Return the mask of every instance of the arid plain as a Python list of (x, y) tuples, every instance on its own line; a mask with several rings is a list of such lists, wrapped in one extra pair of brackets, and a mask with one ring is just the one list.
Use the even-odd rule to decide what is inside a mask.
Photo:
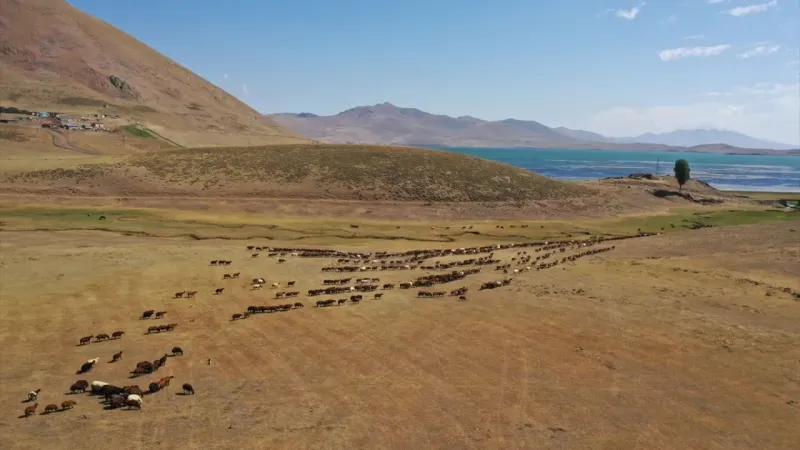
[[(570, 186), (564, 198), (511, 202), (451, 202), (237, 197), (221, 187), (216, 198), (188, 189), (182, 194), (159, 195), (155, 177), (135, 196), (115, 197), (117, 184), (83, 178), (88, 191), (52, 189), (73, 181), (53, 168), (128, 164), (117, 154), (86, 155), (49, 147), (46, 142), (24, 154), (7, 145), (2, 198), (0, 242), (0, 325), (0, 400), (7, 414), (0, 422), (0, 446), (8, 448), (102, 448), (111, 436), (135, 436), (134, 446), (172, 448), (666, 448), (793, 448), (800, 445), (795, 427), (798, 418), (800, 351), (797, 345), (800, 242), (798, 213), (773, 206), (769, 197), (745, 198), (690, 184), (693, 200), (652, 194), (668, 187), (669, 180), (614, 180)], [(640, 232), (658, 235), (598, 243), (586, 248), (616, 248), (536, 271), (536, 261), (519, 264), (519, 251), (542, 257), (535, 247), (494, 251), (495, 264), (441, 269), (378, 270), (350, 273), (322, 272), (324, 266), (343, 266), (334, 258), (307, 258), (247, 250), (247, 246), (321, 248), (367, 253), (549, 242), (635, 235)], [(168, 375), (176, 377), (168, 388), (145, 396), (142, 410), (107, 410), (101, 396), (66, 393), (77, 379), (143, 387)], [(362, 303), (316, 308), (317, 299), (339, 299), (350, 295), (307, 296), (308, 290), (323, 288), (323, 279), (371, 277), (398, 288), (365, 294)], [(479, 267), (480, 273), (429, 288), (399, 289), (399, 284), (423, 276)], [(177, 345), (185, 351), (152, 374), (128, 379), (138, 361), (157, 359)], [(252, 305), (272, 306), (290, 302), (305, 307), (231, 320)], [(124, 330), (123, 338), (77, 346), (80, 337)], [(448, 291), (467, 286), (466, 297), (417, 298), (418, 291)], [(37, 414), (21, 419), (28, 391), (40, 388)], [(483, 254), (428, 258), (420, 267), (489, 255)], [(77, 400), (74, 409), (41, 415), (45, 405)], [(75, 375), (84, 360), (101, 358), (90, 374)], [(177, 323), (174, 331), (147, 334), (148, 326)], [(482, 283), (510, 278), (510, 285), (480, 291)], [(139, 319), (149, 309), (168, 312), (164, 319)], [(174, 298), (175, 291), (198, 290), (195, 298)], [(284, 290), (301, 293), (290, 300), (273, 298)], [(265, 289), (252, 290), (252, 278), (265, 278)], [(191, 383), (197, 394), (182, 396), (181, 384)], [(586, 250), (572, 245), (558, 259)], [(209, 266), (209, 260), (231, 260), (230, 266)], [(53, 185), (29, 182), (40, 177)], [(107, 362), (122, 350), (121, 361)]]
[[(0, 231), (0, 449), (208, 448), (331, 449), (800, 449), (800, 218), (794, 194), (720, 192), (695, 179), (679, 190), (673, 178), (642, 175), (578, 183), (562, 182), (514, 167), (450, 152), (403, 147), (318, 143), (296, 134), (126, 33), (59, 0), (1, 0), (0, 13)], [(119, 397), (69, 392), (77, 380), (142, 388), (142, 408), (109, 408)], [(344, 286), (377, 285), (374, 291), (311, 296), (329, 280), (345, 278)], [(158, 361), (176, 347), (183, 349), (152, 372), (131, 378), (138, 362)], [(351, 253), (305, 258), (301, 249), (331, 249)], [(440, 252), (423, 260), (395, 254), (423, 248)], [(449, 282), (425, 286), (421, 277), (454, 273)], [(142, 318), (144, 311), (165, 312), (162, 318)], [(358, 268), (354, 273), (325, 270), (347, 266)], [(96, 357), (89, 373), (75, 372)], [(171, 331), (147, 332), (171, 323)], [(119, 340), (101, 337), (124, 331)]]

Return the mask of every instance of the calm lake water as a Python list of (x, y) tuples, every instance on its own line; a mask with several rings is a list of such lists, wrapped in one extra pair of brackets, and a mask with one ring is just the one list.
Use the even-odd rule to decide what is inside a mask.
[(656, 173), (658, 167), (659, 174), (672, 174), (675, 160), (683, 158), (690, 162), (692, 177), (704, 181), (721, 190), (800, 192), (800, 156), (744, 155), (734, 155), (679, 152), (545, 149), (450, 148), (437, 148), (498, 161), (530, 170), (549, 177), (571, 180), (581, 180), (623, 176), (636, 172)]

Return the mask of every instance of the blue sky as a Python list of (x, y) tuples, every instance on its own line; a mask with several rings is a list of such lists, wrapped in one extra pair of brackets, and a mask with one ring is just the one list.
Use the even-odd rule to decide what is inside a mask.
[(511, 117), (538, 121), (550, 126), (580, 128), (615, 136), (701, 127), (730, 129), (776, 141), (800, 145), (800, 0), (498, 0), (229, 0), (225, 2), (198, 0), (139, 0), (135, 1), (69, 0), (73, 5), (118, 27), (264, 112), (311, 112), (330, 115), (355, 106), (385, 102), (453, 116), (468, 115), (491, 120)]

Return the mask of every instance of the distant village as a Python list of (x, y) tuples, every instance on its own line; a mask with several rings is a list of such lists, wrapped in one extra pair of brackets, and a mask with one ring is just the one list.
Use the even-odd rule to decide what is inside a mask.
[(107, 131), (104, 119), (117, 119), (120, 117), (101, 113), (82, 116), (53, 112), (42, 112), (22, 110), (15, 108), (4, 108), (0, 107), (0, 124), (18, 124), (22, 125), (27, 122), (33, 125), (38, 125), (43, 128), (52, 129), (60, 128), (62, 129), (84, 131)]

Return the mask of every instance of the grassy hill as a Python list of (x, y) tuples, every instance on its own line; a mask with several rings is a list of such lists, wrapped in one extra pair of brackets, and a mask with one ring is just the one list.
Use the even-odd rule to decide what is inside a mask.
[(298, 198), (353, 200), (376, 200), (476, 202), (540, 200), (589, 195), (593, 190), (575, 184), (558, 181), (512, 166), (450, 152), (414, 148), (342, 145), (293, 145), (188, 149), (171, 150), (127, 156), (109, 164), (88, 164), (77, 167), (30, 171), (7, 176), (3, 184), (50, 190), (67, 189), (71, 192), (98, 195), (165, 195)]
[(247, 145), (307, 142), (294, 133), (254, 110), (228, 93), (115, 27), (76, 9), (63, 0), (1, 0), (0, 5), (0, 105), (28, 109), (83, 114), (101, 113), (121, 116), (144, 124), (148, 128), (184, 146), (217, 145)]

